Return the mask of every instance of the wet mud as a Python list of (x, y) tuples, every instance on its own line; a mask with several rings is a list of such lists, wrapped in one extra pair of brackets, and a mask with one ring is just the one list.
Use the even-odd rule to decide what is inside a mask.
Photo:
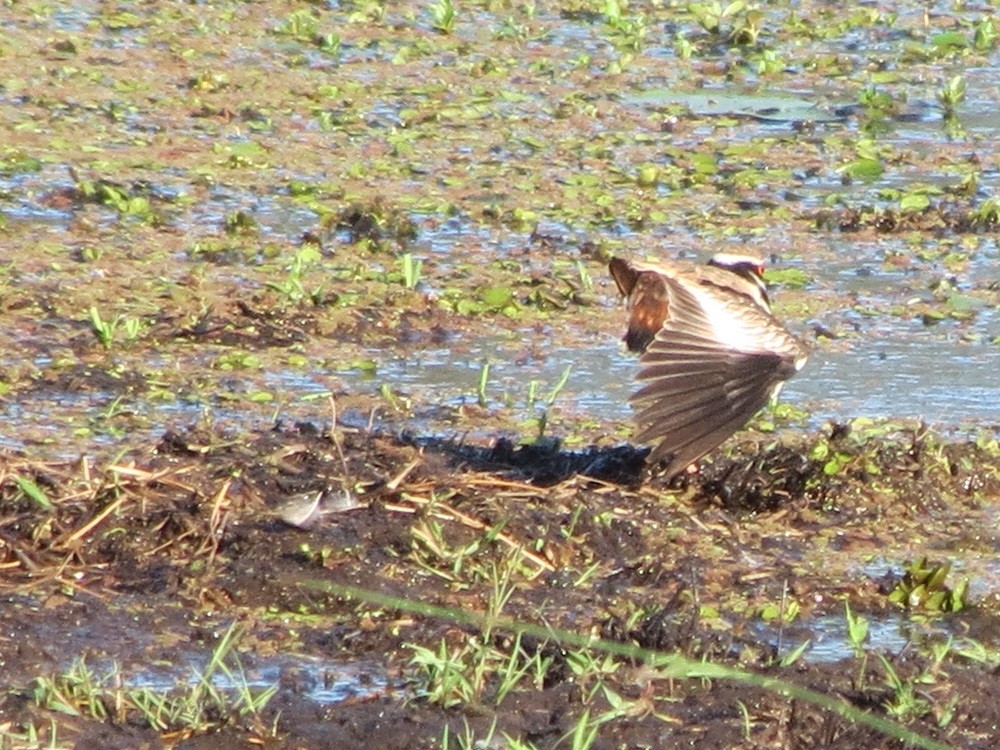
[[(974, 444), (948, 443), (918, 424), (881, 428), (881, 434), (858, 436), (848, 424), (786, 443), (745, 436), (731, 455), (665, 485), (644, 461), (646, 451), (626, 446), (568, 451), (557, 446), (482, 445), (305, 422), (242, 437), (202, 431), (170, 432), (145, 454), (108, 466), (8, 461), (3, 487), (4, 606), (2, 652), (8, 689), (0, 709), (6, 727), (22, 726), (59, 715), (32, 702), (33, 680), (65, 671), (74, 657), (85, 658), (97, 674), (115, 664), (122, 680), (134, 679), (154, 665), (198, 664), (233, 622), (241, 629), (236, 652), (249, 673), (276, 658), (277, 693), (253, 721), (232, 718), (208, 734), (141, 731), (132, 715), (108, 722), (85, 716), (56, 721), (59, 740), (80, 746), (199, 746), (199, 742), (257, 742), (280, 747), (338, 747), (348, 742), (396, 747), (437, 746), (446, 730), (486, 734), (493, 722), (508, 734), (548, 747), (572, 731), (582, 712), (612, 711), (591, 675), (575, 672), (558, 640), (526, 639), (516, 647), (551, 658), (543, 681), (531, 690), (523, 686), (498, 701), (486, 684), (477, 707), (446, 708), (428, 701), (411, 645), (459, 644), (478, 636), (474, 627), (357, 600), (322, 585), (355, 587), (462, 611), (484, 611), (493, 585), (489, 572), (518, 561), (504, 616), (786, 678), (879, 714), (898, 700), (875, 653), (863, 663), (844, 645), (841, 659), (810, 661), (808, 648), (792, 667), (777, 666), (814, 622), (843, 617), (844, 601), (867, 618), (936, 623), (938, 629), (921, 635), (916, 625), (902, 647), (883, 652), (895, 675), (916, 684), (921, 707), (907, 726), (956, 747), (985, 747), (997, 719), (989, 693), (993, 667), (966, 654), (965, 639), (996, 650), (995, 525), (985, 497), (997, 491), (998, 455)], [(712, 745), (753, 748), (778, 743), (827, 747), (895, 747), (897, 742), (807, 703), (725, 680), (676, 680), (624, 659), (600, 680), (633, 708), (602, 723), (596, 747)], [(948, 616), (888, 598), (903, 578), (902, 565), (934, 539), (949, 540), (941, 552), (964, 559), (960, 574), (971, 577), (973, 606)], [(288, 500), (307, 494), (346, 492), (355, 500), (348, 509), (332, 508), (303, 529), (283, 521)], [(347, 698), (320, 701), (307, 687), (330, 678), (338, 663), (349, 672)], [(819, 444), (833, 446), (843, 461), (836, 475), (817, 457)], [(513, 634), (497, 630), (492, 644), (501, 654), (514, 648)], [(28, 480), (53, 503), (44, 509), (22, 489)], [(954, 640), (944, 663), (934, 663), (933, 648)], [(794, 603), (796, 629), (775, 614)]]

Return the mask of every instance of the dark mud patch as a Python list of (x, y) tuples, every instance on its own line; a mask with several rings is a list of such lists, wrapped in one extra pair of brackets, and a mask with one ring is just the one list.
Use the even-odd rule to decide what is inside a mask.
[[(486, 642), (494, 654), (545, 659), (544, 675), (498, 698), (498, 675), (490, 673), (471, 703), (435, 698), (427, 673), (411, 663), (415, 646), (461, 650), (482, 637), (478, 629), (322, 590), (324, 582), (472, 612), (488, 610), (499, 570), (512, 585), (503, 615), (781, 677), (881, 715), (898, 717), (912, 729), (958, 747), (987, 747), (1000, 686), (992, 672), (999, 644), (982, 639), (996, 621), (995, 524), (987, 498), (996, 496), (1000, 460), (990, 446), (943, 441), (920, 425), (836, 427), (815, 436), (777, 441), (747, 435), (733, 452), (668, 485), (643, 463), (644, 452), (627, 446), (566, 451), (556, 446), (481, 445), (302, 423), (246, 436), (199, 430), (169, 433), (146, 453), (100, 467), (84, 462), (41, 463), (6, 455), (0, 494), (0, 558), (4, 599), (0, 653), (8, 686), (0, 706), (0, 723), (19, 733), (55, 726), (59, 737), (124, 746), (138, 742), (195, 747), (204, 742), (260, 741), (278, 746), (342, 747), (347, 742), (395, 747), (437, 746), (446, 732), (487, 737), (491, 727), (544, 748), (553, 746), (586, 716), (599, 716), (594, 747), (768, 746), (773, 743), (833, 748), (898, 746), (894, 741), (802, 701), (723, 681), (678, 680), (620, 658), (605, 669), (581, 669), (579, 650), (496, 631)], [(151, 732), (133, 711), (100, 721), (79, 706), (72, 721), (35, 700), (38, 679), (64, 673), (77, 656), (96, 664), (116, 663), (124, 676), (144, 665), (204, 660), (232, 621), (242, 630), (237, 651), (249, 665), (275, 655), (300, 666), (278, 677), (278, 692), (258, 715)], [(778, 666), (793, 644), (760, 637), (762, 621), (780, 634), (782, 617), (807, 628), (811, 619), (842, 613), (845, 603), (868, 618), (934, 616), (957, 641), (913, 644), (899, 652), (811, 664), (807, 653), (791, 667)], [(864, 569), (874, 557), (902, 569), (919, 537), (922, 549), (941, 549), (972, 580), (972, 609), (946, 616), (890, 603), (884, 582)], [(390, 677), (383, 690), (324, 704), (295, 689), (294, 674), (316, 680), (315, 659), (348, 665), (368, 662)], [(281, 522), (281, 507), (298, 494), (350, 493), (354, 509), (327, 513), (306, 531)]]

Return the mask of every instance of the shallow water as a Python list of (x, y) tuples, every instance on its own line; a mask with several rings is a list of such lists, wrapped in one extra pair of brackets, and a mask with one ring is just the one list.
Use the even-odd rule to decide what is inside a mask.
[[(932, 328), (885, 311), (892, 305), (904, 309), (913, 301), (934, 302), (929, 284), (953, 275), (958, 294), (995, 284), (998, 253), (995, 238), (985, 235), (962, 269), (954, 274), (937, 261), (918, 264), (907, 272), (885, 266), (886, 256), (911, 254), (913, 239), (897, 235), (856, 238), (834, 234), (825, 238), (819, 255), (801, 250), (786, 235), (771, 233), (744, 239), (742, 245), (776, 260), (776, 267), (797, 267), (813, 277), (807, 290), (816, 295), (853, 295), (853, 302), (821, 312), (813, 320), (791, 319), (788, 325), (809, 340), (809, 326), (817, 322), (847, 337), (818, 341), (810, 363), (784, 390), (784, 398), (809, 410), (809, 426), (851, 417), (921, 417), (944, 428), (974, 422), (989, 428), (1000, 423), (1000, 347), (990, 342), (1000, 334), (1000, 324), (994, 307), (972, 300), (973, 318), (959, 323), (947, 320)], [(600, 419), (628, 420), (627, 400), (636, 363), (609, 334), (542, 335), (529, 329), (497, 341), (475, 340), (437, 349), (367, 350), (378, 372), (337, 372), (336, 382), (349, 391), (377, 394), (383, 385), (410, 392), (425, 403), (459, 404), (475, 398), (479, 373), (484, 361), (491, 365), (488, 393), (492, 404), (524, 404), (528, 383), (535, 380), (543, 394), (570, 368), (569, 379), (555, 406)], [(855, 117), (836, 113), (820, 91), (771, 92), (732, 84), (696, 92), (667, 90), (653, 83), (647, 91), (629, 93), (618, 104), (640, 113), (676, 103), (705, 118), (751, 115), (728, 127), (728, 142), (750, 141), (768, 129), (788, 134), (791, 123), (808, 119), (831, 132), (858, 127)], [(268, 239), (294, 242), (316, 225), (316, 213), (282, 194), (254, 195), (219, 185), (204, 199), (170, 216), (170, 223), (193, 237), (214, 233), (234, 209), (249, 212)], [(445, 272), (472, 246), (484, 263), (506, 256), (527, 242), (527, 235), (483, 226), (465, 215), (440, 218), (414, 216), (421, 229), (412, 251)], [(39, 173), (0, 180), (10, 198), (3, 207), (5, 221), (57, 237), (74, 221), (74, 211), (45, 205), (37, 199), (43, 192), (71, 187), (64, 167), (46, 165)], [(797, 190), (801, 203), (820, 207), (831, 194), (892, 205), (877, 198), (885, 188), (905, 189), (914, 182), (951, 184), (956, 175), (930, 163), (925, 171), (889, 169), (875, 182), (846, 185), (832, 179), (803, 179)], [(16, 424), (27, 419), (59, 426), (67, 412), (91, 410), (109, 402), (100, 395), (49, 394), (23, 397), (0, 408), (0, 414), (11, 427), (0, 438), (6, 447), (23, 447)], [(1000, 120), (995, 111), (992, 66), (965, 69), (970, 93), (959, 109), (970, 140), (988, 143), (1000, 140)], [(181, 399), (167, 406), (135, 404), (152, 435), (179, 419), (191, 422), (208, 409), (216, 419), (266, 421), (268, 408), (230, 409), (224, 404), (192, 404)], [(898, 148), (929, 154), (951, 143), (941, 129), (937, 104), (911, 104), (923, 114), (897, 123), (885, 140)], [(291, 393), (290, 415), (308, 417), (310, 408), (295, 409), (296, 399), (329, 389), (328, 376), (270, 368), (266, 381)], [(645, 251), (671, 256), (693, 239), (680, 232), (655, 231), (664, 242)], [(568, 255), (587, 237), (556, 221), (541, 227), (562, 238)], [(1000, 171), (985, 164), (980, 175), (980, 194), (992, 194), (1000, 181)], [(565, 39), (585, 38), (594, 45), (594, 26), (566, 24)], [(52, 22), (69, 29), (86, 17), (58, 10)], [(608, 317), (624, 319), (624, 311), (605, 296)], [(640, 237), (618, 225), (614, 232), (627, 243)], [(871, 318), (848, 309), (856, 303), (876, 311)], [(827, 44), (834, 50), (851, 43), (851, 34)], [(598, 295), (612, 294), (606, 279), (599, 279)], [(179, 264), (201, 262), (183, 253), (175, 254)], [(431, 295), (439, 291), (429, 279), (422, 287)], [(239, 280), (238, 269), (218, 271)], [(933, 238), (921, 238), (922, 246), (934, 246)]]
[[(801, 659), (814, 663), (833, 663), (856, 657), (856, 651), (850, 641), (846, 618), (842, 615), (829, 615), (806, 619), (781, 628), (771, 625), (758, 625), (754, 632), (764, 641), (778, 648), (780, 658), (786, 656), (807, 641), (809, 642)], [(932, 640), (947, 640), (949, 632), (943, 623), (915, 622), (901, 615), (883, 616), (876, 620), (865, 618), (868, 622), (868, 634), (861, 648), (867, 653), (880, 653), (887, 656), (896, 655), (911, 646), (918, 647)]]
[[(267, 428), (276, 416), (286, 420), (325, 421), (330, 415), (318, 398), (334, 390), (378, 396), (385, 386), (416, 404), (418, 412), (434, 405), (456, 406), (477, 403), (480, 374), (488, 361), (487, 408), (508, 409), (514, 418), (528, 418), (541, 409), (568, 368), (566, 384), (555, 396), (549, 425), (559, 435), (559, 413), (615, 423), (629, 422), (632, 413), (628, 404), (638, 366), (638, 360), (611, 337), (596, 336), (571, 348), (559, 347), (556, 334), (530, 334), (522, 339), (508, 337), (467, 342), (460, 347), (419, 348), (404, 355), (369, 349), (364, 353), (375, 369), (346, 369), (334, 373), (275, 368), (255, 375), (227, 374), (233, 392), (249, 392), (261, 386), (282, 397), (280, 403), (259, 405), (203, 401), (182, 397), (166, 401), (116, 398), (115, 394), (89, 391), (74, 393), (44, 389), (0, 404), (0, 417), (9, 425), (25, 424), (25, 430), (10, 428), (0, 435), (0, 446), (17, 449), (50, 433), (64, 438), (67, 426), (78, 435), (81, 447), (89, 440), (111, 447), (126, 435), (133, 440), (144, 434), (156, 440), (165, 428), (188, 425), (204, 418), (222, 428)], [(867, 336), (819, 344), (802, 372), (784, 385), (780, 399), (807, 411), (806, 426), (815, 429), (829, 421), (848, 421), (857, 417), (901, 419), (919, 418), (947, 433), (1000, 427), (1000, 347), (951, 339), (916, 324)], [(67, 442), (56, 448), (62, 456), (75, 455), (77, 448)], [(533, 386), (535, 403), (528, 404)]]
[[(856, 339), (816, 349), (803, 371), (784, 386), (780, 399), (807, 409), (809, 426), (816, 427), (830, 420), (848, 420), (856, 417), (919, 418), (945, 429), (971, 424), (992, 428), (1000, 424), (1000, 350), (993, 346), (953, 342), (919, 330), (865, 339)], [(497, 404), (506, 397), (523, 406), (529, 381), (539, 382), (539, 393), (546, 395), (568, 366), (571, 374), (555, 402), (556, 407), (609, 420), (629, 420), (631, 413), (627, 402), (638, 367), (637, 359), (615, 341), (601, 341), (563, 351), (544, 342), (533, 342), (551, 354), (538, 359), (516, 362), (516, 353), (482, 341), (458, 354), (446, 348), (412, 353), (411, 357), (382, 359), (376, 351), (369, 352), (378, 363), (376, 374), (344, 372), (339, 376), (349, 388), (377, 393), (383, 382), (422, 399), (455, 404), (474, 401), (482, 363), (490, 362), (488, 394)]]
[[(240, 668), (229, 666), (227, 670), (212, 672), (209, 683), (219, 690), (236, 693), (248, 688), (254, 692), (274, 688), (279, 692), (287, 692), (322, 705), (332, 705), (346, 701), (361, 700), (392, 694), (402, 689), (402, 681), (387, 674), (385, 666), (354, 661), (342, 663), (327, 661), (304, 655), (290, 654), (276, 657), (239, 656)], [(179, 659), (186, 667), (150, 667), (131, 673), (124, 673), (118, 668), (123, 686), (136, 689), (146, 689), (159, 693), (197, 686), (203, 681), (204, 665), (193, 654)]]

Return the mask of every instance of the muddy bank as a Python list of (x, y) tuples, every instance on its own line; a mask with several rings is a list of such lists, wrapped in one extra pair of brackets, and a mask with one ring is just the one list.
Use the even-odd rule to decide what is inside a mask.
[[(920, 425), (840, 426), (806, 438), (745, 435), (732, 452), (666, 487), (644, 464), (644, 452), (626, 446), (567, 451), (556, 446), (481, 445), (345, 428), (304, 423), (255, 434), (170, 433), (144, 454), (114, 464), (42, 463), (6, 456), (3, 485), (3, 662), (9, 686), (1, 708), (8, 732), (55, 731), (59, 741), (163, 744), (259, 740), (282, 747), (336, 747), (347, 741), (412, 747), (412, 736), (436, 747), (447, 730), (487, 736), (490, 727), (546, 748), (574, 729), (588, 711), (598, 747), (714, 745), (757, 747), (786, 740), (824, 747), (896, 747), (895, 742), (804, 702), (727, 681), (675, 680), (630, 659), (602, 657), (582, 667), (580, 649), (497, 630), (482, 644), (483, 630), (323, 591), (324, 581), (468, 612), (499, 612), (517, 620), (672, 652), (790, 680), (882, 715), (898, 715), (911, 728), (957, 747), (987, 747), (996, 718), (984, 696), (995, 686), (995, 526), (990, 505), (1000, 461), (994, 444), (947, 443)], [(233, 652), (248, 673), (273, 665), (277, 694), (259, 712), (220, 714), (202, 725), (147, 729), (134, 707), (100, 720), (64, 685), (63, 701), (82, 715), (68, 719), (51, 702), (36, 706), (40, 678), (65, 677), (75, 657), (84, 658), (97, 676), (119, 667), (119, 687), (156, 664), (203, 666), (231, 623), (240, 631)], [(809, 648), (789, 667), (778, 664), (808, 638), (822, 642), (824, 617), (843, 620), (845, 604), (871, 622), (894, 620), (910, 641), (877, 657), (878, 647), (843, 645), (840, 659), (811, 661)], [(890, 596), (906, 584), (907, 565), (934, 549), (957, 563), (935, 589), (954, 593), (959, 579), (970, 579), (966, 610), (950, 598), (933, 604), (912, 593), (902, 606)], [(489, 667), (471, 694), (440, 686), (440, 673), (414, 662), (420, 647), (463, 655), (472, 643), (491, 652)], [(280, 520), (290, 498), (324, 490), (337, 497), (347, 490), (357, 506), (343, 511), (334, 503), (306, 530)], [(497, 700), (502, 658), (543, 665)], [(335, 679), (340, 663), (355, 691), (336, 701), (318, 700), (308, 686)], [(498, 611), (496, 586), (510, 589)]]

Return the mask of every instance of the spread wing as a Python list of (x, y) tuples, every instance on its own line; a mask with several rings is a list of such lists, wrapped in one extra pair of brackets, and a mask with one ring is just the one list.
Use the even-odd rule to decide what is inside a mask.
[(701, 280), (686, 284), (664, 274), (669, 314), (642, 356), (638, 380), (644, 384), (630, 399), (637, 410), (638, 441), (656, 443), (651, 459), (667, 459), (667, 474), (672, 476), (722, 443), (766, 404), (778, 387), (805, 363), (805, 351), (802, 345), (765, 311), (735, 293), (726, 293)]

